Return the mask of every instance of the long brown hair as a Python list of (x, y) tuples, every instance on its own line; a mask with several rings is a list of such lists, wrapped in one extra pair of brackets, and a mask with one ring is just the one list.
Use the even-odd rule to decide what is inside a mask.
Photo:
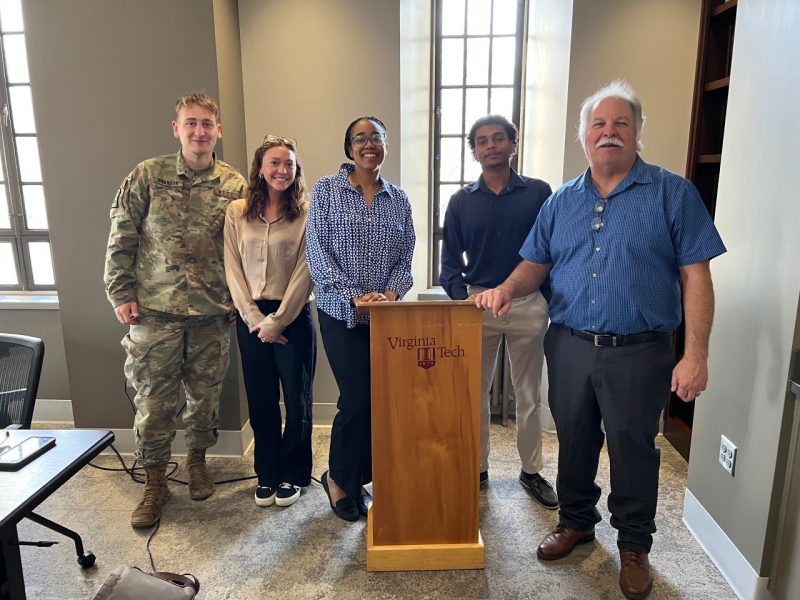
[(285, 190), (281, 197), (281, 204), (279, 208), (281, 215), (291, 221), (295, 220), (302, 212), (306, 202), (307, 189), (302, 172), (302, 168), (294, 145), (286, 140), (278, 142), (267, 141), (255, 151), (249, 178), (244, 216), (246, 220), (251, 221), (257, 219), (265, 210), (269, 195), (267, 184), (261, 174), (261, 166), (264, 155), (269, 149), (278, 146), (283, 146), (295, 153), (296, 170), (295, 179), (290, 187)]

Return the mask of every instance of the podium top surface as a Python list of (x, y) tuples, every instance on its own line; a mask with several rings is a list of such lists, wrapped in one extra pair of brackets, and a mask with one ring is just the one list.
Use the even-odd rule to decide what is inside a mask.
[(384, 302), (358, 302), (355, 306), (360, 314), (368, 314), (370, 311), (378, 309), (382, 310), (386, 309), (389, 310), (402, 308), (406, 309), (420, 307), (436, 307), (471, 306), (480, 311), (473, 300), (436, 300), (434, 301), (414, 301)]

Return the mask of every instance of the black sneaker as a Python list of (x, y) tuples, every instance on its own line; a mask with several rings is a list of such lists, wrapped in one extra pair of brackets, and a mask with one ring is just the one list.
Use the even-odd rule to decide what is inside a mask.
[(482, 487), (487, 484), (488, 480), (488, 471), (481, 471), (479, 475), (479, 487)]
[(255, 503), (259, 506), (266, 507), (275, 503), (276, 495), (276, 488), (269, 486), (257, 486), (255, 493)]
[(529, 474), (522, 470), (519, 477), (520, 484), (529, 491), (534, 499), (545, 508), (550, 509), (558, 509), (558, 498), (556, 493), (548, 482), (540, 474)]
[(301, 487), (284, 482), (278, 486), (276, 494), (275, 502), (277, 506), (286, 507), (295, 503), (301, 494)]

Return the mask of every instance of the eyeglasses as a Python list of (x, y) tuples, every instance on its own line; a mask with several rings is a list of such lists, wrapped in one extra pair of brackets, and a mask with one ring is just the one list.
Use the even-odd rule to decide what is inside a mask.
[(356, 147), (362, 147), (366, 145), (368, 141), (372, 142), (375, 146), (383, 146), (385, 142), (385, 135), (380, 132), (374, 132), (372, 135), (358, 134), (350, 138), (352, 144)]
[(267, 134), (264, 138), (262, 146), (269, 144), (287, 145), (291, 146), (296, 149), (297, 147), (297, 140), (293, 138), (289, 137), (284, 137), (276, 136), (271, 134)]
[(599, 198), (596, 202), (594, 207), (594, 211), (596, 216), (592, 218), (591, 225), (591, 229), (594, 231), (600, 231), (605, 225), (603, 218), (604, 213), (606, 208), (607, 198)]

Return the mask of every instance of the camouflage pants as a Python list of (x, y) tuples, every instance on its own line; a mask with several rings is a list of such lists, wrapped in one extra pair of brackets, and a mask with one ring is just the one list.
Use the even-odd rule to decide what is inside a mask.
[(136, 457), (144, 466), (167, 463), (171, 455), (171, 444), (175, 436), (180, 383), (185, 387), (186, 406), (183, 416), (187, 447), (204, 449), (215, 445), (218, 436), (219, 400), (229, 356), (229, 327), (227, 315), (203, 317), (182, 317), (140, 308), (140, 323), (132, 326), (121, 342), (127, 353), (124, 370), (129, 384), (136, 390), (134, 432), (136, 447)]

